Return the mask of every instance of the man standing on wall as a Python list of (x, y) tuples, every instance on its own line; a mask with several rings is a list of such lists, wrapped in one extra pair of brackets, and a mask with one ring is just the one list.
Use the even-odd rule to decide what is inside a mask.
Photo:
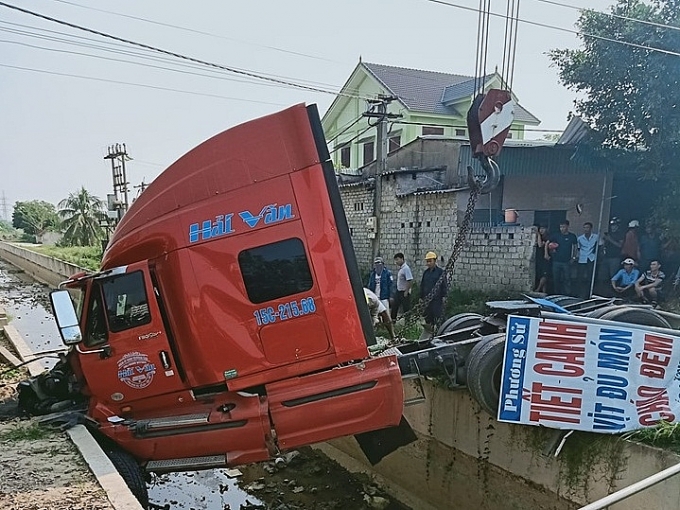
[(597, 234), (592, 233), (593, 226), (591, 222), (587, 222), (583, 224), (583, 234), (577, 237), (578, 254), (577, 279), (579, 286), (578, 292), (579, 296), (585, 299), (590, 298), (590, 288), (598, 244), (599, 238)]
[(546, 245), (545, 258), (552, 261), (553, 279), (553, 288), (556, 294), (571, 295), (571, 284), (570, 265), (577, 261), (575, 254), (578, 243), (575, 234), (569, 232), (569, 221), (565, 219), (560, 223), (559, 232), (550, 236), (549, 241)]
[(399, 267), (397, 275), (396, 293), (394, 303), (391, 310), (391, 315), (392, 321), (396, 321), (400, 306), (405, 314), (410, 308), (410, 294), (413, 281), (413, 276), (409, 266), (405, 262), (405, 258), (403, 253), (399, 252), (394, 257), (395, 264)]
[(423, 274), (420, 289), (420, 300), (427, 299), (434, 290), (434, 293), (426, 307), (424, 313), (426, 331), (430, 332), (434, 332), (434, 328), (438, 321), (443, 311), (444, 300), (447, 294), (447, 285), (445, 280), (435, 289), (436, 285), (443, 273), (443, 269), (437, 265), (437, 256), (435, 252), (431, 251), (425, 255), (426, 267), (427, 267)]
[(371, 291), (377, 295), (389, 313), (389, 300), (391, 295), (392, 283), (392, 274), (388, 269), (384, 267), (384, 260), (380, 257), (376, 257), (374, 260), (374, 268), (370, 273), (367, 286)]

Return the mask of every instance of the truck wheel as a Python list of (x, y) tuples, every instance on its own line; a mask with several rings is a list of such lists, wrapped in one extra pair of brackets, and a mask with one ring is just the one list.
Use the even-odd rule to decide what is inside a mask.
[(608, 313), (623, 308), (619, 305), (610, 305), (594, 310), (585, 314), (585, 316), (593, 318), (602, 318), (602, 316)]
[(437, 331), (437, 335), (441, 335), (453, 332), (457, 330), (473, 326), (481, 322), (482, 316), (475, 313), (461, 313), (451, 317), (444, 322)]
[(149, 503), (148, 492), (144, 475), (141, 468), (135, 459), (131, 455), (124, 451), (119, 449), (114, 449), (106, 452), (109, 458), (116, 469), (130, 489), (132, 493), (140, 503), (143, 508), (147, 510)]
[(610, 320), (633, 324), (659, 327), (671, 329), (670, 323), (664, 318), (654, 312), (654, 310), (642, 308), (622, 307), (604, 314), (600, 318), (604, 320)]
[(550, 300), (555, 304), (563, 307), (578, 303), (584, 300), (579, 298), (570, 296), (559, 296)]
[(505, 333), (484, 336), (472, 349), (467, 360), (467, 386), (472, 396), (486, 412), (495, 417), (498, 410), (503, 358), (505, 342)]

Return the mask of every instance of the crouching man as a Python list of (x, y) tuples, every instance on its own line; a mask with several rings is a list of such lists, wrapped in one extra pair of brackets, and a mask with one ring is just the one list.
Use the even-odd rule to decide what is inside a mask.
[(371, 289), (363, 288), (367, 304), (372, 317), (374, 326), (381, 322), (387, 329), (391, 339), (395, 340), (395, 334), (393, 326), (388, 310), (375, 293), (370, 290)]

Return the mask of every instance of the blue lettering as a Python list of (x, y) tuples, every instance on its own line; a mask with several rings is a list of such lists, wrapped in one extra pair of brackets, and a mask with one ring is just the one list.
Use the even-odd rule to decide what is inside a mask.
[(631, 418), (625, 416), (625, 409), (605, 405), (596, 401), (595, 406), (594, 413), (588, 413), (588, 417), (593, 417), (593, 430), (619, 430), (625, 428), (625, 421), (627, 421)]

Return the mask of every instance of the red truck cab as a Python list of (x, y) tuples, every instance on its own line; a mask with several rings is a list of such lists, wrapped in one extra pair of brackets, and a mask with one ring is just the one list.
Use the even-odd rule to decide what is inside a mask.
[[(69, 355), (83, 393), (89, 396), (88, 415), (105, 435), (136, 457), (149, 470), (164, 471), (232, 465), (268, 459), (283, 450), (346, 435), (378, 430), (399, 424), (404, 403), (401, 375), (395, 356), (370, 358), (367, 346), (376, 342), (335, 177), (315, 106), (297, 105), (281, 112), (240, 125), (203, 142), (164, 171), (133, 204), (119, 224), (105, 252), (99, 274), (75, 276), (64, 284), (81, 302), (73, 325), (58, 319), (65, 342), (75, 344)], [(52, 298), (59, 317), (58, 296)]]

